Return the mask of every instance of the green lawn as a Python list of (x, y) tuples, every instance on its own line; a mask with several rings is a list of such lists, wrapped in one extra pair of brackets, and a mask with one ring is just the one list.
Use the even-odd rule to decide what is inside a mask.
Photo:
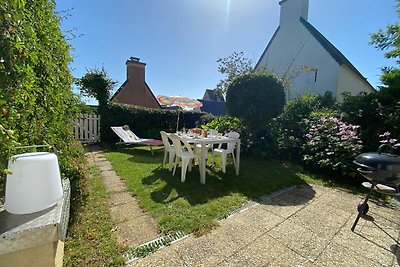
[(168, 170), (166, 165), (162, 168), (163, 147), (155, 150), (155, 155), (152, 157), (148, 147), (134, 147), (132, 148), (121, 148), (107, 151), (106, 157), (110, 161), (120, 177), (124, 179), (131, 193), (137, 197), (141, 206), (158, 221), (161, 232), (166, 233), (178, 230), (182, 230), (188, 233), (194, 232), (200, 234), (214, 227), (219, 219), (223, 218), (249, 200), (291, 185), (300, 184), (311, 178), (287, 165), (276, 161), (271, 161), (241, 158), (240, 175), (236, 177), (232, 162), (228, 162), (226, 175), (220, 171), (220, 159), (217, 159), (217, 166), (212, 169), (209, 165), (205, 185), (200, 184), (198, 166), (193, 167), (192, 172), (188, 173), (184, 183), (180, 182), (180, 167), (174, 177)]

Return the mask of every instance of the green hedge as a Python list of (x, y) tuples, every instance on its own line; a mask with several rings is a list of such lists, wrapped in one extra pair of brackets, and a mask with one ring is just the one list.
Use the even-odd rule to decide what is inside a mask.
[(15, 146), (22, 145), (35, 145), (47, 143), (59, 149), (59, 160), (63, 176), (71, 178), (72, 185), (81, 178), (83, 168), (81, 164), (83, 157), (82, 148), (78, 145), (73, 145), (72, 129), (72, 121), (76, 113), (77, 98), (73, 95), (71, 87), (73, 79), (68, 67), (71, 61), (69, 45), (59, 27), (59, 18), (54, 14), (55, 2), (46, 0), (21, 0), (17, 1), (3, 0), (0, 3), (0, 144), (0, 174), (6, 172), (6, 166), (9, 155), (20, 152), (14, 150)]
[[(161, 139), (159, 131), (176, 132), (177, 115), (177, 111), (154, 109), (146, 108), (123, 104), (110, 102), (108, 106), (107, 115), (101, 118), (106, 128), (101, 130), (101, 141), (107, 143), (114, 143), (118, 141), (118, 138), (109, 127), (116, 126), (129, 125), (131, 130), (140, 137), (145, 138), (150, 138)], [(192, 128), (196, 126), (196, 122), (200, 120), (201, 117), (204, 113), (193, 111), (179, 111), (179, 129), (184, 127), (188, 128)]]

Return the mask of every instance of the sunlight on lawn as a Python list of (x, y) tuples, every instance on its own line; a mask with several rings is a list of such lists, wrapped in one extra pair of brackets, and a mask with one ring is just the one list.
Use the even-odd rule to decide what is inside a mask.
[(168, 170), (167, 166), (162, 167), (163, 149), (156, 149), (153, 157), (147, 147), (135, 147), (133, 148), (123, 148), (109, 151), (106, 156), (120, 177), (125, 180), (130, 192), (137, 197), (141, 206), (159, 223), (160, 231), (166, 233), (173, 231), (182, 230), (188, 233), (195, 232), (201, 233), (215, 227), (218, 220), (223, 218), (249, 200), (291, 185), (304, 183), (303, 179), (294, 171), (279, 162), (241, 158), (240, 176), (235, 176), (232, 162), (228, 160), (227, 171), (224, 175), (221, 170), (219, 157), (216, 161), (216, 166), (211, 167), (211, 161), (208, 162), (206, 184), (202, 185), (199, 180), (199, 170), (196, 164), (188, 174), (185, 183), (180, 182), (180, 166), (174, 177)]

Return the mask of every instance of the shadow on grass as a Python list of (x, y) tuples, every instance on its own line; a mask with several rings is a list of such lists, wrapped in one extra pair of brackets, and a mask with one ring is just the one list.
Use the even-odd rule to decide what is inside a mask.
[[(149, 164), (160, 163), (160, 157), (163, 157), (164, 153), (164, 151), (163, 147), (153, 147), (153, 154), (152, 154), (149, 146), (128, 146), (120, 147), (115, 146), (111, 147), (108, 147), (107, 150), (109, 152), (117, 152), (127, 154), (131, 156), (128, 160), (131, 162)], [(161, 162), (162, 164), (162, 159)]]
[[(192, 171), (187, 173), (185, 182), (181, 183), (181, 168), (178, 167), (174, 177), (168, 170), (166, 166), (154, 169), (150, 175), (143, 178), (142, 183), (147, 186), (151, 186), (162, 183), (165, 186), (159, 187), (150, 193), (152, 200), (158, 203), (170, 203), (182, 198), (192, 205), (197, 205), (206, 203), (214, 199), (235, 194), (240, 194), (244, 196), (248, 199), (256, 199), (264, 195), (289, 186), (301, 184), (306, 184), (296, 173), (278, 162), (269, 162), (251, 159), (241, 159), (241, 168), (239, 177), (234, 172), (233, 164), (227, 165), (227, 172), (223, 174), (218, 165), (215, 169), (207, 165), (206, 184), (200, 184), (200, 175), (198, 166), (193, 166)], [(303, 203), (288, 203), (288, 205), (299, 205)], [(312, 198), (315, 195), (309, 192), (308, 196)]]

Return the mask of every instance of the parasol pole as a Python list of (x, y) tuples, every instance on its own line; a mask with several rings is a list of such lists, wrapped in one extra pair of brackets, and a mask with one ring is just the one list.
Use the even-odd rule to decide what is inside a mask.
[(177, 121), (176, 132), (178, 132), (179, 124), (179, 118), (180, 106), (180, 102), (179, 104), (180, 100), (179, 97), (177, 103), (178, 103), (177, 107), (178, 105), (178, 113), (177, 111), (178, 116)]
[(177, 120), (176, 133), (178, 132), (179, 122), (179, 114), (180, 110), (178, 106), (178, 110), (177, 115), (178, 113)]

